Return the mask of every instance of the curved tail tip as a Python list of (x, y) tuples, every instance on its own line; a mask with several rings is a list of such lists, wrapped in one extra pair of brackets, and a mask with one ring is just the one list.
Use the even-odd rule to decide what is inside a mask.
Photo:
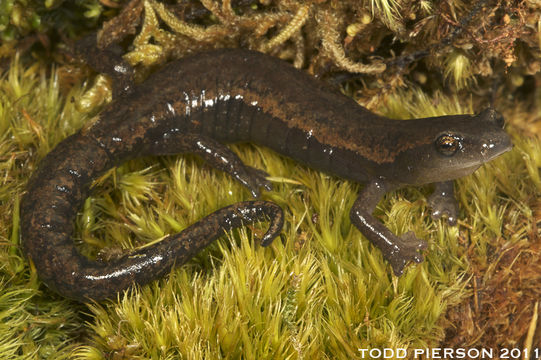
[(261, 241), (261, 246), (265, 247), (269, 246), (272, 242), (280, 233), (283, 227), (284, 221), (284, 216), (283, 211), (280, 207), (276, 205), (276, 209), (274, 213), (272, 218), (270, 218), (270, 224), (268, 229), (264, 235)]

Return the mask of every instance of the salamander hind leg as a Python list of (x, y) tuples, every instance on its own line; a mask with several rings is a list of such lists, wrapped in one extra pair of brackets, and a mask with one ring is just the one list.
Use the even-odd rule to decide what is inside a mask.
[(223, 144), (209, 137), (203, 136), (199, 134), (183, 134), (180, 140), (184, 151), (196, 154), (202, 158), (212, 166), (229, 174), (243, 185), (249, 189), (254, 197), (259, 197), (261, 187), (271, 191), (271, 183), (265, 178), (269, 175), (264, 171), (245, 165), (242, 161), (233, 151)]

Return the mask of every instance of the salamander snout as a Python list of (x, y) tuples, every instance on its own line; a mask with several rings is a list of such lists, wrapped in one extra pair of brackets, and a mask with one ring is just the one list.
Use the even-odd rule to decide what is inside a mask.
[(513, 146), (510, 137), (503, 129), (505, 123), (503, 115), (492, 108), (488, 108), (479, 113), (476, 117), (478, 121), (477, 126), (479, 133), (479, 153), (481, 156), (483, 162), (487, 162), (504, 153), (511, 150)]
[(504, 153), (511, 150), (513, 146), (509, 135), (502, 130), (498, 132), (493, 133), (485, 137), (480, 143), (480, 150), (479, 152), (483, 158), (483, 162), (487, 162)]

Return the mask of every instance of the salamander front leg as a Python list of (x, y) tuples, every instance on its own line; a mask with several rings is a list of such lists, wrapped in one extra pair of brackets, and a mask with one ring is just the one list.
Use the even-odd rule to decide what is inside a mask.
[(436, 220), (446, 215), (448, 224), (452, 226), (457, 225), (458, 205), (454, 195), (454, 181), (447, 181), (445, 182), (440, 182), (435, 184), (435, 190), (427, 200), (429, 206), (432, 210), (431, 217)]
[(383, 195), (396, 187), (386, 184), (380, 180), (375, 180), (368, 184), (361, 192), (355, 202), (350, 212), (350, 218), (352, 222), (361, 232), (365, 236), (376, 246), (381, 250), (384, 257), (391, 265), (396, 276), (401, 275), (406, 264), (411, 261), (418, 263), (422, 262), (423, 257), (418, 251), (427, 248), (427, 243), (417, 238), (412, 231), (404, 234), (399, 237), (394, 234), (372, 215), (377, 204)]

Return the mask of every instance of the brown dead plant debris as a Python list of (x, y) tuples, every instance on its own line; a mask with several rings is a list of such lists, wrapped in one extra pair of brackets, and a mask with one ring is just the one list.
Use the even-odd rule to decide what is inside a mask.
[[(511, 244), (500, 238), (494, 246), (488, 262), (474, 262), (473, 267), (474, 276), (470, 282), (471, 296), (458, 307), (449, 311), (447, 318), (449, 324), (446, 337), (441, 347), (457, 347), (512, 348), (541, 348), (541, 325), (537, 318), (539, 299), (541, 295), (540, 281), (541, 267), (541, 234), (537, 226), (540, 216), (536, 212), (534, 225), (521, 241)], [(471, 259), (477, 258), (473, 245), (467, 255)], [(524, 219), (524, 224), (529, 224), (530, 220)]]

